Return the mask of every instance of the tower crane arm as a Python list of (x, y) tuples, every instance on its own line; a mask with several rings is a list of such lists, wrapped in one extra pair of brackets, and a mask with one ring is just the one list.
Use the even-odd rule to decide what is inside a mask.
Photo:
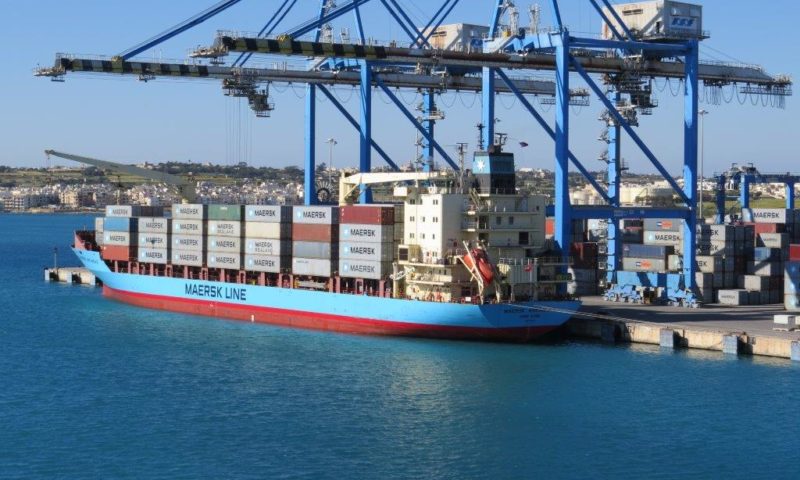
[(129, 165), (61, 152), (50, 149), (45, 151), (46, 156), (47, 155), (90, 165), (117, 173), (122, 173), (152, 180), (177, 187), (182, 199), (190, 203), (194, 203), (196, 199), (196, 192), (195, 183), (191, 180), (187, 178), (162, 172), (139, 167), (133, 165)]

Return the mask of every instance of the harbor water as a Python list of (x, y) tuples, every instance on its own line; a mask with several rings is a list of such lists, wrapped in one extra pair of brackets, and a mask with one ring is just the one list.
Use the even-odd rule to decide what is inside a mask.
[(725, 356), (719, 352), (669, 351), (656, 347), (566, 342), (542, 345), (508, 345), (358, 336), (299, 330), (139, 309), (103, 299), (101, 289), (42, 282), (42, 268), (52, 266), (54, 245), (58, 247), (60, 263), (77, 264), (68, 248), (72, 229), (93, 226), (92, 217), (72, 215), (0, 215), (0, 291), (0, 478), (526, 478), (797, 478), (800, 473), (800, 411), (800, 365), (783, 360)]

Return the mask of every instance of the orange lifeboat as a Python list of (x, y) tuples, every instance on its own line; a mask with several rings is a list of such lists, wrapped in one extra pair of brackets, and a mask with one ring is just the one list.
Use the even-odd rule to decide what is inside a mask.
[(477, 263), (477, 270), (486, 284), (492, 283), (494, 276), (494, 271), (485, 251), (481, 249), (474, 249), (471, 251), (472, 257), (467, 253), (463, 256), (463, 260), (466, 266), (471, 270), (473, 269), (472, 256)]

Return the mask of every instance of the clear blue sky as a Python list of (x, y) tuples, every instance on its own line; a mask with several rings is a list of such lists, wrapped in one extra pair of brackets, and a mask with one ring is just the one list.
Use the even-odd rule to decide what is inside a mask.
[[(216, 0), (131, 1), (85, 0), (40, 0), (31, 2), (5, 2), (0, 19), (0, 57), (3, 62), (0, 95), (1, 165), (46, 166), (43, 149), (52, 148), (125, 162), (183, 160), (224, 163), (237, 161), (236, 148), (241, 130), (243, 144), (251, 145), (250, 164), (274, 166), (301, 165), (303, 152), (302, 87), (273, 93), (277, 109), (269, 119), (255, 119), (251, 114), (238, 114), (247, 107), (223, 96), (218, 82), (162, 80), (145, 84), (130, 78), (69, 74), (65, 83), (54, 83), (31, 76), (35, 65), (51, 65), (55, 52), (113, 55), (213, 4)], [(716, 49), (702, 48), (703, 58), (727, 59), (719, 51), (745, 62), (762, 64), (768, 72), (796, 75), (800, 66), (796, 47), (800, 42), (796, 21), (800, 14), (796, 1), (778, 0), (762, 5), (755, 1), (703, 0), (705, 28), (711, 31), (711, 38), (702, 44)], [(727, 167), (731, 162), (755, 162), (764, 171), (800, 171), (797, 154), (798, 100), (790, 97), (786, 110), (740, 105), (700, 105), (711, 112), (706, 119), (705, 148), (707, 173)], [(163, 44), (147, 55), (180, 60), (193, 46), (210, 44), (217, 30), (258, 31), (279, 1), (246, 0), (198, 27)], [(552, 168), (553, 147), (550, 141), (510, 96), (498, 102), (497, 114), (501, 121), (496, 130), (509, 133), (519, 166)], [(661, 105), (652, 117), (643, 117), (639, 132), (671, 172), (679, 174), (682, 150), (682, 100), (665, 92), (657, 94)], [(444, 146), (465, 140), (474, 148), (481, 107), (471, 94), (447, 94), (440, 103), (448, 118), (438, 124), (437, 137)], [(376, 93), (373, 129), (376, 140), (398, 161), (404, 163), (414, 157), (414, 128)], [(328, 161), (327, 137), (335, 137), (339, 143), (334, 152), (336, 166), (357, 164), (357, 133), (326, 103), (319, 103), (318, 146), (319, 161)], [(600, 101), (593, 99), (591, 107), (572, 111), (571, 147), (590, 169), (597, 168)], [(597, 32), (601, 23), (587, 0), (561, 1), (565, 21), (574, 32)], [(403, 33), (375, 0), (364, 11), (367, 34), (380, 40), (405, 39)], [(492, 0), (463, 0), (448, 20), (487, 24)], [(319, 0), (299, 0), (296, 9), (281, 25), (287, 30), (313, 15)], [(441, 1), (401, 0), (417, 22), (433, 12)], [(634, 171), (653, 171), (631, 142), (625, 142), (622, 153)], [(527, 2), (519, 1), (521, 23), (527, 23)], [(347, 15), (334, 28), (352, 27), (352, 16)], [(357, 116), (357, 95), (346, 106)], [(551, 21), (544, 1), (543, 27)], [(338, 93), (344, 101), (352, 94), (346, 89)], [(519, 140), (529, 143), (528, 149), (517, 147)], [(403, 96), (412, 102), (414, 93)]]

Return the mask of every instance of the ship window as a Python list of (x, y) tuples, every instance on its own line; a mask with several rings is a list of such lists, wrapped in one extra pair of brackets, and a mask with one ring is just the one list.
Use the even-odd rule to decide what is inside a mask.
[(410, 216), (409, 219), (410, 222), (414, 222), (415, 220), (415, 216)]
[(514, 216), (510, 216), (508, 221), (509, 225), (514, 225)]
[(426, 217), (423, 216), (421, 219), (422, 222), (424, 223), (426, 221)]
[(409, 257), (409, 249), (407, 248), (400, 248), (398, 254), (399, 260), (402, 261), (408, 261)]
[(422, 233), (421, 235), (421, 239), (423, 239), (424, 241), (425, 237), (425, 233)]
[(434, 223), (438, 223), (439, 222), (439, 218), (437, 217), (433, 217), (432, 220)]
[(518, 243), (521, 245), (528, 245), (529, 243), (529, 233), (527, 232), (519, 232), (519, 239)]
[(436, 235), (434, 234), (432, 234), (432, 239), (435, 240), (436, 239)]
[(434, 204), (432, 205), (437, 205), (439, 204), (439, 200), (438, 199), (434, 199), (432, 203)]
[(412, 198), (410, 199), (409, 200), (409, 204), (416, 204), (416, 199)]
[(501, 225), (502, 223), (502, 217), (498, 216), (496, 218), (496, 225)]
[(409, 234), (409, 238), (414, 239), (415, 237), (415, 232), (414, 234), (413, 232)]

